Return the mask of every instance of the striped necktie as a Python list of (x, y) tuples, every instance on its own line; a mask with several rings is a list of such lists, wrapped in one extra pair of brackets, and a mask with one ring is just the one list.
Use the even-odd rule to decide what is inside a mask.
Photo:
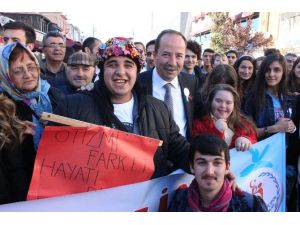
[(172, 84), (170, 83), (168, 83), (164, 85), (164, 87), (166, 90), (164, 98), (164, 102), (165, 102), (168, 108), (171, 112), (172, 118), (174, 114), (173, 113), (173, 99), (171, 93)]

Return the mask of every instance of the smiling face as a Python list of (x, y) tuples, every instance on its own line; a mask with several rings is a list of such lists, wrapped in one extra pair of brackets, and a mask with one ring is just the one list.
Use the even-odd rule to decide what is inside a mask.
[(159, 75), (163, 80), (167, 81), (171, 81), (176, 77), (177, 77), (183, 68), (185, 56), (185, 53), (186, 45), (184, 40), (180, 35), (176, 34), (166, 34), (161, 37), (161, 38), (158, 50), (154, 54), (155, 64)]
[(16, 59), (10, 63), (9, 70), (10, 77), (16, 88), (20, 91), (24, 93), (30, 92), (36, 89), (38, 85), (39, 75), (39, 69), (36, 64), (34, 60), (29, 57), (28, 53), (22, 52), (24, 53), (20, 53)]
[(66, 46), (64, 40), (60, 37), (48, 37), (43, 48), (43, 52), (45, 55), (47, 61), (58, 62), (62, 62), (65, 56), (66, 48)]
[(294, 70), (295, 76), (297, 79), (300, 79), (300, 60), (299, 63), (296, 65)]
[(186, 49), (186, 51), (184, 63), (184, 68), (188, 71), (193, 71), (195, 66), (199, 63), (198, 62), (197, 55), (195, 53), (188, 49)]
[(266, 73), (265, 74), (265, 80), (268, 87), (268, 89), (277, 90), (279, 86), (280, 81), (282, 80), (283, 74), (283, 68), (279, 61), (274, 61), (269, 67)]
[(212, 100), (211, 105), (211, 112), (213, 116), (217, 119), (225, 119), (227, 120), (232, 113), (234, 108), (234, 98), (231, 92), (224, 90), (218, 90)]
[(240, 64), (238, 68), (238, 74), (239, 78), (243, 80), (247, 80), (251, 78), (253, 74), (254, 68), (252, 63), (248, 60), (243, 60)]
[(91, 83), (95, 73), (95, 68), (94, 66), (84, 65), (68, 65), (67, 69), (66, 74), (67, 79), (71, 85), (72, 86), (76, 88), (80, 88), (81, 86), (85, 86), (90, 83)]
[(133, 60), (129, 59), (128, 57), (122, 56), (112, 57), (106, 60), (104, 64), (104, 81), (111, 95), (111, 101), (114, 103), (123, 103), (127, 102), (131, 99), (133, 87), (136, 81), (137, 75), (137, 67)]

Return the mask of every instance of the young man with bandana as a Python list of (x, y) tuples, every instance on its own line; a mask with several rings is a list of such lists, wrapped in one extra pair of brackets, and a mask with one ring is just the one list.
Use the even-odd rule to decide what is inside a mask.
[(155, 170), (151, 178), (164, 176), (170, 174), (170, 162), (177, 168), (188, 170), (188, 154), (189, 144), (184, 137), (180, 135), (178, 127), (172, 118), (171, 114), (166, 105), (161, 101), (149, 95), (143, 94), (136, 81), (139, 72), (144, 62), (144, 60), (137, 48), (129, 39), (118, 37), (109, 39), (106, 43), (100, 46), (99, 57), (101, 73), (99, 79), (94, 85), (94, 89), (90, 91), (68, 96), (58, 107), (55, 113), (64, 116), (95, 124), (102, 125), (116, 129), (132, 133), (162, 140), (163, 142), (162, 146), (158, 148), (154, 156), (154, 162)]
[(195, 178), (187, 189), (180, 189), (175, 195), (170, 205), (169, 210), (170, 211), (221, 212), (257, 212), (268, 211), (266, 205), (261, 197), (244, 192), (239, 190), (233, 191), (230, 186), (229, 181), (226, 176), (229, 172), (230, 164), (230, 157), (228, 148), (226, 142), (222, 139), (213, 135), (202, 135), (195, 138), (191, 143), (189, 159), (191, 172), (194, 174)]

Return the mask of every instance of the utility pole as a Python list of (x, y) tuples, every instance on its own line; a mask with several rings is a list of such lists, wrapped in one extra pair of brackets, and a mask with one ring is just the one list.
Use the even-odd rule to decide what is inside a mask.
[(92, 30), (93, 34), (93, 37), (95, 37), (95, 32), (97, 32), (97, 29), (94, 25), (93, 23), (93, 32)]

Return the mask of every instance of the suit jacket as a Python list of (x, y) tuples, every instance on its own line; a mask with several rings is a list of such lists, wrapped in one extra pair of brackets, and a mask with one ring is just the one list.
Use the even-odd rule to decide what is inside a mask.
[[(187, 132), (186, 137), (189, 141), (192, 133), (192, 125), (194, 110), (195, 94), (199, 84), (197, 79), (193, 76), (182, 72), (178, 75), (178, 79), (181, 90), (181, 94), (183, 101), (184, 107), (184, 111), (186, 116), (187, 122)], [(153, 69), (151, 69), (138, 75), (138, 80), (139, 84), (142, 88), (142, 89), (145, 93), (146, 94), (153, 95), (152, 85)], [(186, 88), (190, 91), (190, 95), (187, 100), (183, 90)]]

